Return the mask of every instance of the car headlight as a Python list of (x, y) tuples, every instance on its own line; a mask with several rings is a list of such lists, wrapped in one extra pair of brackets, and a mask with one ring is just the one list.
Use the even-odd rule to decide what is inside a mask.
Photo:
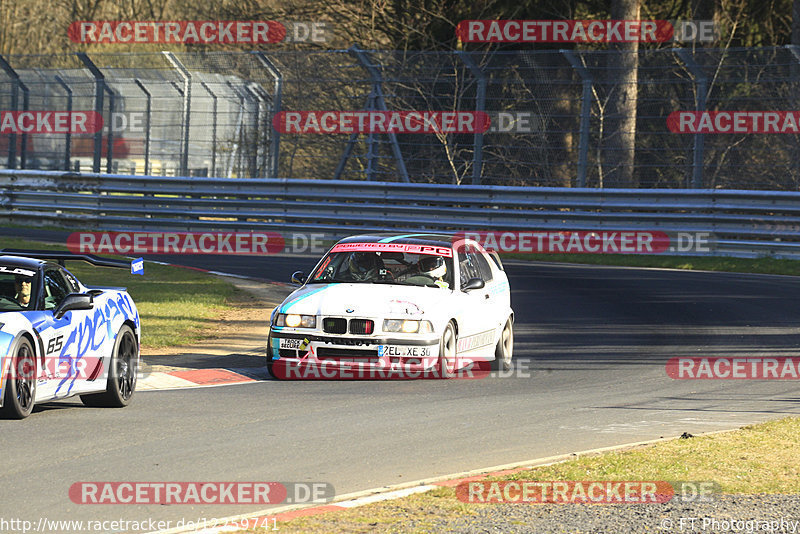
[(407, 320), (385, 319), (383, 329), (386, 332), (420, 333), (429, 333), (433, 332), (432, 324), (426, 320)]
[(313, 315), (285, 314), (280, 313), (276, 315), (275, 326), (284, 327), (284, 326), (294, 328), (316, 328), (316, 317)]

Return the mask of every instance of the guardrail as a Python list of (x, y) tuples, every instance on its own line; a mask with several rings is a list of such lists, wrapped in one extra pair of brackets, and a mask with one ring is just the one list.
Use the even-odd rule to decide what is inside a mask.
[(470, 230), (518, 231), (545, 230), (658, 230), (666, 232), (709, 232), (716, 237), (713, 254), (751, 257), (767, 255), (784, 258), (800, 258), (800, 192), (717, 190), (550, 188), (394, 183), (333, 180), (180, 178), (44, 171), (0, 170), (0, 218), (21, 225), (45, 225), (98, 230), (256, 230), (325, 232), (337, 236), (379, 231), (447, 231)]

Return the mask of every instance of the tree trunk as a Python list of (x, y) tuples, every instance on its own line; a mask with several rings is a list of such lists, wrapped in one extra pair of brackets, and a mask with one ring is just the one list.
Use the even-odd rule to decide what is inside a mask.
[[(607, 121), (609, 136), (605, 141), (605, 182), (602, 187), (635, 187), (634, 168), (637, 104), (638, 56), (638, 42), (631, 43), (614, 43), (610, 45), (611, 49), (608, 62), (607, 77), (607, 85), (609, 92)], [(640, 0), (612, 0), (611, 16), (612, 20), (638, 20), (640, 16)]]

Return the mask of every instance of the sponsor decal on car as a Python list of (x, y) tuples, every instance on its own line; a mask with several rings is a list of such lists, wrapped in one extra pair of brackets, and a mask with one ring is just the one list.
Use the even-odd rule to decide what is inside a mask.
[(420, 254), (437, 255), (445, 257), (452, 257), (452, 249), (448, 247), (443, 247), (428, 245), (406, 244), (394, 243), (368, 242), (366, 243), (339, 243), (332, 248), (331, 253), (340, 252), (373, 252), (377, 251), (396, 252), (415, 254)]
[(457, 344), (457, 353), (465, 352), (489, 345), (493, 344), (494, 340), (494, 330), (489, 330), (480, 333), (458, 339)]

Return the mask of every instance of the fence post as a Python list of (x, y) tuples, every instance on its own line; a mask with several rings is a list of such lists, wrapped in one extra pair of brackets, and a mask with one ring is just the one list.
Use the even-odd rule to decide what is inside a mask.
[(109, 120), (107, 137), (106, 172), (110, 174), (113, 173), (113, 140), (114, 118), (115, 94), (113, 90), (106, 85), (106, 89), (109, 96)]
[(205, 82), (201, 81), (200, 85), (208, 92), (212, 99), (212, 136), (211, 169), (210, 177), (216, 177), (216, 149), (217, 127), (217, 97), (211, 90)]
[(254, 98), (256, 103), (255, 110), (255, 127), (252, 145), (252, 149), (250, 152), (248, 169), (249, 167), (250, 178), (254, 178), (258, 176), (259, 172), (258, 163), (258, 155), (259, 143), (258, 143), (260, 124), (260, 114), (262, 101), (261, 96), (247, 86), (243, 86), (243, 90)]
[[(673, 52), (684, 62), (689, 70), (695, 78), (696, 82), (697, 92), (696, 111), (701, 112), (706, 111), (708, 84), (708, 79), (687, 49), (679, 48), (672, 48)], [(693, 166), (691, 186), (695, 189), (703, 188), (703, 169), (704, 149), (704, 134), (700, 133), (694, 133), (693, 161)]]
[[(237, 178), (242, 178), (242, 151), (244, 144), (244, 116), (246, 113), (246, 99), (244, 94), (229, 80), (226, 83), (235, 95), (236, 94), (239, 98), (239, 105), (240, 109), (239, 114), (239, 118), (237, 121), (237, 131), (235, 135), (238, 137), (236, 148), (237, 172)], [(228, 177), (230, 177), (232, 165), (229, 165)], [(228, 161), (232, 164), (234, 155), (231, 155), (231, 160)]]
[[(373, 87), (375, 94), (377, 107), (382, 111), (388, 112), (383, 95), (382, 88), (383, 78), (376, 66), (370, 63), (365, 51), (353, 45), (348, 51), (357, 58), (362, 65), (369, 73), (373, 83)], [(392, 133), (388, 133), (391, 147), (403, 182), (410, 182), (408, 174), (399, 145), (396, 134)]]
[(264, 116), (264, 129), (257, 134), (256, 139), (264, 141), (261, 151), (261, 160), (258, 169), (259, 176), (269, 177), (270, 171), (268, 167), (269, 162), (269, 152), (271, 148), (271, 139), (269, 133), (271, 128), (269, 106), (270, 96), (261, 86), (254, 82), (248, 85), (250, 91), (254, 93), (260, 102), (263, 102), (265, 111)]
[(151, 94), (139, 79), (133, 79), (136, 84), (145, 95), (146, 99), (146, 120), (144, 146), (144, 175), (149, 175), (150, 171), (149, 161), (150, 155), (151, 120), (152, 109), (151, 108)]
[[(29, 89), (9, 63), (0, 55), (0, 66), (12, 79), (14, 83), (12, 90), (11, 101), (11, 108), (17, 112), (19, 90), (23, 92), (23, 100), (22, 111), (28, 111), (29, 105)], [(16, 168), (16, 134), (13, 132), (9, 134), (9, 151), (7, 168), (12, 169)], [(27, 142), (28, 134), (24, 131), (21, 135), (20, 160), (20, 168), (25, 170), (27, 155)]]
[(182, 126), (183, 134), (180, 164), (180, 176), (188, 176), (188, 163), (190, 131), (191, 86), (192, 75), (175, 56), (172, 52), (164, 51), (163, 53), (168, 60), (181, 75), (184, 84), (183, 93), (183, 119)]
[[(67, 94), (67, 112), (71, 115), (73, 108), (73, 92), (70, 86), (59, 75), (55, 75), (54, 78), (57, 83), (64, 89)], [(71, 129), (67, 129), (65, 136), (64, 170), (70, 171), (71, 143)]]
[[(105, 90), (105, 80), (104, 76), (97, 66), (93, 63), (86, 53), (79, 52), (75, 54), (89, 70), (94, 77), (95, 81), (95, 110), (96, 116), (102, 117), (103, 113), (103, 101)], [(93, 173), (100, 173), (101, 169), (102, 133), (102, 128), (98, 128), (94, 135), (94, 146), (93, 169)]]
[[(485, 112), (485, 103), (487, 82), (485, 73), (475, 62), (469, 53), (462, 51), (456, 51), (458, 55), (468, 68), (472, 74), (477, 79), (475, 112)], [(476, 130), (474, 137), (473, 170), (472, 185), (481, 185), (482, 177), (483, 156), (482, 152), (483, 146), (483, 133)]]
[(272, 127), (272, 122), (277, 114), (281, 111), (282, 105), (282, 99), (283, 77), (279, 69), (268, 59), (264, 53), (259, 51), (255, 53), (256, 57), (272, 76), (274, 80), (275, 84), (272, 103), (272, 113), (267, 122), (267, 130), (270, 135), (270, 139), (269, 164), (267, 168), (267, 178), (278, 178), (279, 166), (280, 133)]
[(559, 51), (567, 58), (573, 68), (579, 75), (582, 81), (582, 93), (580, 119), (580, 125), (579, 144), (576, 187), (586, 187), (588, 167), (588, 154), (590, 135), (590, 119), (592, 99), (592, 89), (593, 81), (589, 71), (578, 58), (573, 50), (563, 49)]

